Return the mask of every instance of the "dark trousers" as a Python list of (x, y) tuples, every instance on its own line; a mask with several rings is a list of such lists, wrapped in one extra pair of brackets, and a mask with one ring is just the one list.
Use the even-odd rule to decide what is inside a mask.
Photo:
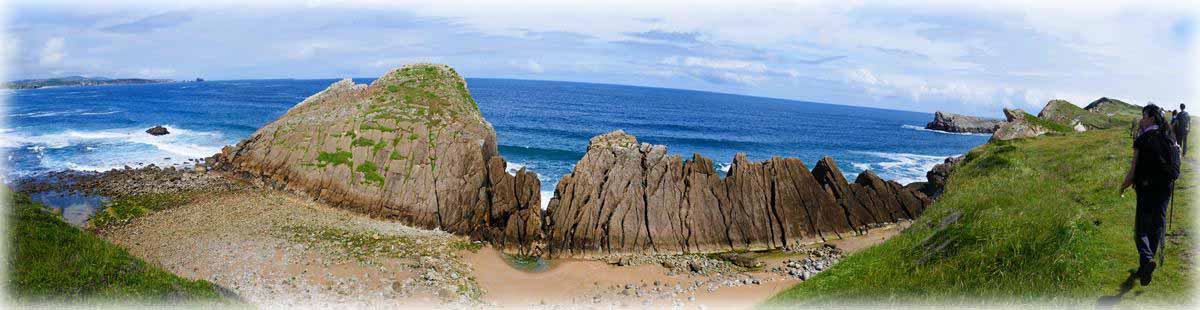
[(1188, 134), (1185, 130), (1178, 135), (1177, 136), (1178, 143), (1180, 146), (1182, 155), (1186, 155), (1187, 151), (1187, 138)]
[(1165, 216), (1170, 200), (1170, 186), (1156, 188), (1137, 188), (1137, 203), (1135, 221), (1135, 231), (1134, 238), (1139, 257), (1139, 264), (1144, 265), (1153, 260), (1164, 238), (1165, 226)]

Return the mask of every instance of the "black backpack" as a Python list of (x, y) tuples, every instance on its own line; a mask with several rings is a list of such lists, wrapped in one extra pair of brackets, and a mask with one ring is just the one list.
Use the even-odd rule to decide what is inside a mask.
[(1165, 151), (1157, 155), (1157, 161), (1159, 165), (1159, 170), (1168, 181), (1173, 182), (1178, 179), (1180, 175), (1181, 159), (1181, 148), (1179, 144), (1167, 136), (1165, 130), (1159, 130), (1160, 139), (1160, 143), (1166, 144)]
[(1138, 183), (1148, 186), (1160, 185), (1169, 185), (1179, 178), (1180, 172), (1180, 146), (1173, 141), (1164, 130), (1156, 130), (1145, 134), (1139, 139), (1147, 139), (1143, 141), (1145, 149), (1138, 155), (1146, 157), (1139, 161), (1137, 177), (1139, 179)]

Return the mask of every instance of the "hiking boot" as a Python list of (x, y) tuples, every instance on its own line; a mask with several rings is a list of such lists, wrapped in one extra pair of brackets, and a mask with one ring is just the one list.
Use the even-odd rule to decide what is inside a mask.
[(1140, 273), (1140, 282), (1142, 286), (1146, 286), (1150, 284), (1152, 280), (1152, 274), (1156, 268), (1157, 262), (1151, 261), (1145, 265), (1142, 269), (1144, 269)]

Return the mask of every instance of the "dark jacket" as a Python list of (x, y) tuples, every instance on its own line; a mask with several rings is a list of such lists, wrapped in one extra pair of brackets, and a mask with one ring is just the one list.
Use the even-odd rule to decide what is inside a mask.
[(1139, 151), (1134, 176), (1134, 185), (1137, 190), (1156, 190), (1169, 188), (1173, 180), (1170, 176), (1170, 165), (1175, 161), (1171, 158), (1174, 142), (1163, 129), (1156, 129), (1139, 135), (1132, 146)]

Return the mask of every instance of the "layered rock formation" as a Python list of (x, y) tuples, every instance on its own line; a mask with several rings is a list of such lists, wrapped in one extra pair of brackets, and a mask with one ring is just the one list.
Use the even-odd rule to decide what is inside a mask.
[(978, 117), (962, 115), (937, 111), (934, 120), (926, 125), (926, 129), (945, 131), (949, 132), (972, 133), (993, 133), (1003, 121)]
[(686, 160), (667, 153), (666, 147), (639, 143), (634, 137), (618, 131), (593, 138), (584, 157), (558, 185), (547, 211), (540, 210), (538, 175), (524, 170), (508, 175), (504, 159), (497, 154), (496, 136), (466, 89), (465, 81), (447, 66), (421, 64), (392, 70), (368, 86), (344, 79), (301, 102), (236, 146), (227, 147), (209, 161), (211, 169), (264, 185), (300, 192), (332, 205), (425, 228), (439, 229), (488, 241), (507, 254), (584, 257), (628, 253), (692, 253), (783, 248), (861, 232), (878, 224), (914, 218), (931, 202), (921, 191), (863, 172), (850, 184), (830, 157), (822, 159), (811, 172), (798, 158), (776, 158), (756, 163), (739, 154), (724, 178), (715, 170), (712, 161), (697, 154)]
[(693, 253), (784, 248), (860, 231), (872, 225), (914, 218), (931, 202), (925, 195), (892, 181), (885, 181), (869, 172), (861, 173), (853, 184), (847, 182), (831, 159), (823, 159), (812, 172), (799, 159), (778, 157), (762, 162), (751, 162), (742, 154), (737, 155), (724, 179), (715, 171), (711, 160), (695, 154), (688, 160), (668, 154), (665, 146), (638, 143), (635, 137), (618, 130), (591, 139), (587, 152), (571, 172), (560, 180), (547, 210), (546, 239), (552, 256), (588, 257), (623, 253)]
[(419, 227), (444, 230), (492, 241), (508, 251), (536, 252), (534, 240), (540, 240), (541, 227), (537, 176), (523, 170), (514, 175), (506, 174), (504, 159), (497, 155), (495, 131), (481, 115), (462, 78), (451, 68), (441, 65), (418, 64), (392, 70), (369, 85), (359, 85), (346, 78), (298, 104), (277, 120), (265, 126), (234, 147), (227, 147), (216, 158), (216, 168), (271, 186), (303, 192), (330, 204), (380, 217), (396, 219)]

